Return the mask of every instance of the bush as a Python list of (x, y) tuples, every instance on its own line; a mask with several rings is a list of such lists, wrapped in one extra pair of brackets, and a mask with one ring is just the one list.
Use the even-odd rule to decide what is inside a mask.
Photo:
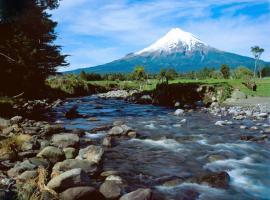
[(253, 77), (253, 72), (249, 69), (248, 68), (243, 66), (240, 66), (236, 68), (233, 73), (233, 78), (236, 79), (249, 79), (249, 78)]

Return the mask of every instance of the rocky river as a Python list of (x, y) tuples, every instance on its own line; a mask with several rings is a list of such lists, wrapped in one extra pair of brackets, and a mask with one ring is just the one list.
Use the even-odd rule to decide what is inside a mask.
[[(207, 200), (212, 199), (263, 200), (270, 199), (270, 144), (268, 140), (269, 128), (269, 122), (268, 115), (257, 117), (249, 117), (239, 111), (235, 117), (232, 116), (237, 109), (226, 110), (227, 114), (222, 114), (222, 109), (211, 109), (187, 110), (174, 114), (174, 110), (168, 108), (149, 105), (140, 105), (127, 102), (123, 100), (105, 99), (92, 96), (89, 97), (70, 99), (63, 104), (57, 107), (50, 113), (50, 117), (64, 124), (65, 128), (70, 129), (78, 128), (87, 131), (83, 139), (100, 146), (108, 131), (95, 128), (109, 126), (113, 124), (117, 125), (124, 124), (135, 133), (129, 137), (112, 137), (110, 147), (106, 147), (102, 163), (102, 171), (116, 171), (125, 184), (124, 191), (132, 191), (138, 188), (151, 188), (155, 199), (202, 199)], [(66, 119), (64, 113), (76, 104), (80, 117), (73, 119)], [(226, 173), (224, 178), (221, 173)]]
[[(197, 108), (187, 106), (183, 109), (171, 108), (146, 104), (137, 104), (121, 99), (121, 95), (116, 98), (108, 97), (104, 94), (56, 101), (52, 103), (43, 103), (47, 108), (44, 115), (37, 121), (18, 116), (8, 119), (0, 118), (1, 139), (0, 144), (0, 199), (7, 200), (16, 198), (21, 200), (40, 199), (84, 200), (88, 199), (101, 200), (109, 199), (132, 200), (198, 200), (270, 200), (269, 188), (270, 184), (270, 149), (269, 136), (270, 132), (269, 113), (270, 106), (266, 104), (246, 107), (240, 106), (229, 106), (223, 107), (214, 102), (208, 109), (198, 103)], [(33, 102), (28, 102), (24, 107), (32, 109)]]

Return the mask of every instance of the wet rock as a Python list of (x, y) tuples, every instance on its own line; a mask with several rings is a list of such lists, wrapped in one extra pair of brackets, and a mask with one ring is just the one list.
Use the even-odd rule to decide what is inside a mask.
[(79, 153), (79, 154), (76, 159), (85, 159), (87, 160), (98, 164), (101, 160), (104, 153), (104, 152), (103, 148), (98, 146), (92, 145), (89, 146), (85, 148), (80, 150)]
[(258, 127), (257, 126), (254, 126), (250, 127), (250, 130), (258, 130)]
[(86, 173), (81, 169), (73, 169), (68, 171), (67, 171), (51, 179), (47, 185), (48, 188), (52, 189), (57, 192), (61, 192), (69, 188), (81, 186), (89, 186), (90, 184), (90, 179)]
[(49, 160), (43, 158), (33, 157), (34, 158), (30, 158), (28, 159), (31, 164), (32, 162), (32, 164), (37, 166), (38, 167), (42, 167), (46, 169), (50, 167), (51, 163), (50, 164)]
[(254, 139), (255, 139), (255, 137), (250, 135), (241, 135), (240, 138), (240, 140), (246, 141), (250, 141)]
[(63, 134), (59, 134), (53, 135), (52, 140), (52, 144), (55, 146), (64, 148), (71, 147), (77, 147), (79, 144), (79, 139), (78, 135), (70, 133), (61, 133)]
[(124, 124), (124, 122), (119, 120), (118, 121), (114, 121), (113, 124), (113, 126), (120, 126)]
[(220, 188), (224, 189), (228, 189), (229, 187), (230, 176), (229, 175), (227, 172), (214, 172), (206, 174), (198, 178), (198, 182), (203, 184), (204, 182), (212, 187)]
[(108, 134), (111, 135), (122, 135), (124, 132), (123, 128), (120, 126), (115, 126), (109, 130)]
[(96, 163), (88, 161), (88, 160), (69, 159), (68, 159), (62, 162), (56, 163), (56, 164), (53, 168), (53, 170), (60, 173), (62, 172), (69, 171), (69, 170), (79, 168), (83, 170), (89, 175), (93, 175), (97, 172), (98, 168), (96, 164)]
[(80, 116), (77, 110), (78, 108), (78, 106), (73, 106), (70, 110), (65, 113), (65, 117), (68, 119), (72, 119), (76, 118)]
[(113, 181), (106, 181), (100, 186), (99, 190), (102, 195), (107, 199), (115, 199), (120, 197), (122, 192), (122, 188), (121, 187), (117, 182)]
[(128, 137), (135, 138), (137, 137), (137, 133), (135, 131), (131, 131), (129, 132), (128, 133)]
[(76, 187), (70, 188), (61, 193), (60, 198), (62, 200), (91, 200), (89, 199), (98, 200), (105, 200), (105, 199), (95, 188), (87, 186), (83, 186), (81, 187)]
[(152, 193), (151, 189), (147, 189), (142, 188), (138, 189), (134, 191), (124, 195), (119, 199), (121, 200), (150, 200), (154, 199), (152, 197)]
[(183, 115), (184, 114), (184, 110), (182, 109), (177, 109), (174, 113), (174, 115), (179, 116)]
[(32, 127), (25, 127), (23, 128), (23, 132), (26, 134), (33, 135), (37, 135), (39, 133), (40, 129), (40, 127), (34, 127), (36, 126)]
[(76, 149), (71, 147), (67, 147), (69, 148), (64, 148), (63, 150), (65, 154), (65, 158), (68, 159), (72, 159), (76, 157), (77, 153), (78, 153)]
[(50, 162), (55, 163), (61, 161), (65, 159), (65, 155), (63, 151), (63, 150), (60, 149), (52, 146), (47, 146), (49, 147), (45, 147), (37, 156), (38, 157), (40, 157), (48, 159)]
[(110, 147), (112, 146), (112, 137), (111, 136), (107, 136), (103, 139), (102, 144), (103, 146)]
[(169, 180), (165, 181), (162, 185), (166, 187), (174, 187), (182, 183), (183, 183), (184, 180), (181, 178), (176, 178)]
[(268, 114), (266, 113), (262, 113), (258, 114), (258, 117), (265, 118), (269, 117), (268, 116)]
[(247, 126), (243, 125), (242, 126), (241, 124), (240, 129), (247, 129)]

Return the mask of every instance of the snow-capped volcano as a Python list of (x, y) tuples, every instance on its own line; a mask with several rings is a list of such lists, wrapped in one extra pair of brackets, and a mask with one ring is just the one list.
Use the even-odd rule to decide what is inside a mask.
[(173, 67), (179, 72), (195, 71), (203, 68), (204, 67), (212, 67), (219, 69), (222, 64), (228, 64), (232, 69), (238, 66), (244, 66), (252, 68), (254, 64), (254, 59), (247, 57), (228, 52), (222, 51), (210, 46), (199, 39), (191, 33), (183, 31), (179, 28), (173, 28), (164, 36), (151, 45), (135, 53), (130, 53), (122, 58), (103, 65), (76, 70), (69, 73), (79, 73), (83, 70), (87, 72), (106, 73), (129, 73), (138, 65), (142, 65), (147, 72), (158, 73), (162, 68)]
[(207, 44), (202, 41), (192, 34), (184, 31), (179, 28), (172, 28), (168, 33), (153, 44), (133, 54), (138, 55), (146, 53), (150, 53), (159, 52), (168, 53), (186, 51), (192, 51), (192, 50), (208, 46)]

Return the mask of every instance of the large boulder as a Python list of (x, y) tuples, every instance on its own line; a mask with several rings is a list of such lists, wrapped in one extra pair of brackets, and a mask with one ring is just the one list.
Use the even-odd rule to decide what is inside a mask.
[(68, 159), (56, 164), (53, 169), (54, 171), (63, 172), (68, 171), (72, 169), (79, 168), (83, 169), (88, 175), (93, 175), (97, 172), (98, 168), (96, 164), (96, 163), (86, 160), (70, 159)]
[(53, 135), (52, 140), (53, 145), (59, 147), (65, 148), (68, 147), (77, 147), (79, 144), (79, 139), (78, 135), (70, 133), (61, 133), (63, 134), (59, 134)]
[(56, 147), (50, 146), (48, 146), (44, 148), (37, 156), (38, 157), (40, 157), (48, 159), (50, 162), (55, 163), (61, 161), (65, 159), (65, 153), (60, 149)]
[(83, 149), (82, 148), (79, 152), (79, 156), (78, 154), (77, 159), (85, 159), (92, 162), (97, 163), (99, 163), (101, 160), (104, 153), (104, 149), (101, 147), (93, 145), (91, 145), (87, 147)]
[(77, 149), (70, 147), (66, 148), (63, 149), (63, 150), (65, 154), (66, 159), (71, 159), (75, 158), (78, 152)]
[(89, 199), (98, 200), (103, 200), (105, 199), (102, 194), (99, 193), (95, 188), (87, 186), (82, 186), (80, 187), (76, 187), (70, 188), (61, 193), (60, 198), (62, 200), (91, 200)]
[(118, 136), (125, 135), (129, 132), (133, 130), (128, 126), (124, 124), (123, 125), (115, 126), (110, 129), (108, 133), (108, 135), (114, 136)]
[(152, 193), (151, 189), (145, 189), (142, 188), (138, 189), (134, 191), (124, 195), (119, 199), (121, 200), (152, 200)]
[(86, 173), (82, 169), (76, 168), (78, 169), (73, 169), (65, 172), (51, 179), (47, 185), (47, 187), (59, 193), (69, 188), (81, 186), (89, 186), (90, 182), (90, 179)]
[(115, 199), (120, 197), (122, 192), (122, 188), (120, 184), (115, 181), (112, 181), (108, 180), (106, 181), (100, 186), (99, 190), (101, 194), (105, 197), (107, 198), (105, 199)]

